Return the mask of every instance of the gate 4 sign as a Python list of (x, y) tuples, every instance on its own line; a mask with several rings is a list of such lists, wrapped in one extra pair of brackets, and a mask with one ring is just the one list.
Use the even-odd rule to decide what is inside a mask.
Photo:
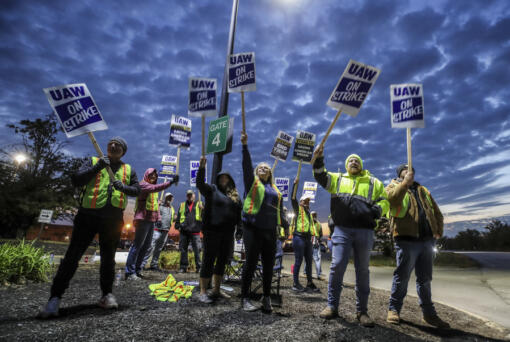
[(51, 223), (51, 221), (53, 214), (53, 210), (50, 210), (42, 209), (39, 216), (38, 221), (40, 223)]
[(167, 176), (176, 174), (177, 158), (176, 156), (164, 155), (163, 155), (161, 163), (160, 175), (163, 176)]
[(208, 135), (206, 152), (207, 154), (225, 151), (226, 149), (229, 132), (233, 127), (233, 118), (229, 118), (228, 116), (224, 116), (216, 120), (210, 122), (209, 127)]
[(316, 197), (318, 183), (314, 182), (304, 182), (303, 193), (303, 195), (308, 195), (311, 197), (310, 202), (313, 203), (315, 202), (315, 195)]
[(273, 148), (271, 152), (271, 156), (274, 158), (282, 161), (286, 161), (287, 158), (294, 139), (293, 137), (282, 131), (279, 131), (274, 144)]
[(275, 178), (275, 184), (281, 193), (284, 201), (288, 201), (289, 193), (289, 186), (290, 182), (289, 178)]
[(339, 110), (354, 117), (358, 114), (360, 108), (372, 87), (380, 74), (380, 70), (374, 67), (350, 60), (328, 101), (327, 105), (335, 109)]
[(83, 83), (81, 84), (72, 84), (47, 88), (43, 89), (47, 97), (49, 102), (58, 118), (68, 138), (96, 131), (109, 129), (103, 119), (96, 104), (93, 99), (85, 83)]
[(425, 126), (424, 121), (424, 111), (423, 88), (421, 84), (399, 84), (399, 85), (390, 85), (391, 109), (391, 124), (392, 128), (422, 128)]
[(296, 137), (293, 155), (293, 161), (301, 161), (304, 163), (310, 163), (313, 155), (313, 151), (315, 143), (316, 138), (315, 134), (303, 131), (298, 131)]
[(190, 119), (183, 117), (173, 115), (171, 116), (170, 131), (170, 135), (169, 144), (173, 145), (177, 145), (186, 148), (190, 148), (191, 132), (191, 128), (192, 124)]
[(197, 117), (206, 116), (215, 116), (217, 113), (217, 107), (216, 105), (217, 101), (216, 97), (217, 81), (216, 79), (189, 77), (189, 94), (188, 115)]
[(228, 83), (228, 92), (254, 91), (256, 90), (255, 69), (255, 52), (250, 52), (248, 53), (242, 53), (230, 55), (228, 59), (229, 80)]

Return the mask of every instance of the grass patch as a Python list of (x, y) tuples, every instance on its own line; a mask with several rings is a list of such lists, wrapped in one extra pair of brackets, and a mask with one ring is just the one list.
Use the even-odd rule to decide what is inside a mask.
[[(35, 247), (43, 249), (46, 253), (50, 254), (59, 255), (64, 255), (68, 248), (70, 242), (63, 242), (44, 240), (34, 240), (29, 242)], [(84, 255), (92, 255), (96, 251), (96, 247), (92, 246), (89, 246), (86, 251)], [(0, 239), (0, 245), (4, 243), (9, 243), (13, 244), (18, 242), (20, 240), (8, 239)]]
[[(478, 268), (480, 267), (479, 263), (466, 255), (458, 254), (451, 252), (439, 252), (434, 260), (434, 266), (441, 267), (450, 267), (469, 268), (473, 267)], [(370, 266), (380, 267), (384, 266), (389, 267), (396, 267), (396, 262), (395, 257), (391, 257), (380, 255), (372, 255), (370, 258)], [(351, 258), (350, 263), (353, 262)]]

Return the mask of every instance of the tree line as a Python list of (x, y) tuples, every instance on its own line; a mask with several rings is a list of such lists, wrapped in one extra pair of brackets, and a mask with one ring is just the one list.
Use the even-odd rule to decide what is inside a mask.
[(454, 238), (442, 237), (437, 243), (442, 246), (442, 249), (453, 250), (486, 251), (510, 251), (510, 226), (508, 223), (494, 219), (485, 226), (483, 231), (473, 229), (469, 229), (459, 232)]

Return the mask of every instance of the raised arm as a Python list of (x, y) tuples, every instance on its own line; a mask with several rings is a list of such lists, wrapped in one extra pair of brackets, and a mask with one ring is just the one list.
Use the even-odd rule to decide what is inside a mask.
[(244, 133), (241, 134), (242, 150), (242, 159), (243, 175), (245, 194), (249, 191), (254, 181), (254, 176), (252, 163), (250, 154), (248, 149), (247, 142), (248, 136)]
[(196, 181), (196, 185), (201, 194), (205, 196), (211, 193), (212, 193), (213, 189), (211, 185), (205, 183), (206, 161), (206, 157), (202, 156), (200, 160), (200, 165), (197, 174)]

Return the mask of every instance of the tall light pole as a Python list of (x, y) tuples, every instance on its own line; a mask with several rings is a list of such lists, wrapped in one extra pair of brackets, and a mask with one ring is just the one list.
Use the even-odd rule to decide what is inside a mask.
[[(231, 16), (229, 35), (227, 47), (227, 53), (225, 61), (225, 66), (223, 79), (222, 84), (222, 88), (220, 104), (219, 117), (227, 115), (229, 95), (228, 90), (228, 61), (229, 55), (233, 54), (234, 46), (235, 34), (237, 18), (239, 0), (233, 0)], [(211, 183), (216, 183), (217, 174), (221, 171), (222, 165), (223, 153), (215, 153), (213, 161), (212, 173), (211, 178)]]

